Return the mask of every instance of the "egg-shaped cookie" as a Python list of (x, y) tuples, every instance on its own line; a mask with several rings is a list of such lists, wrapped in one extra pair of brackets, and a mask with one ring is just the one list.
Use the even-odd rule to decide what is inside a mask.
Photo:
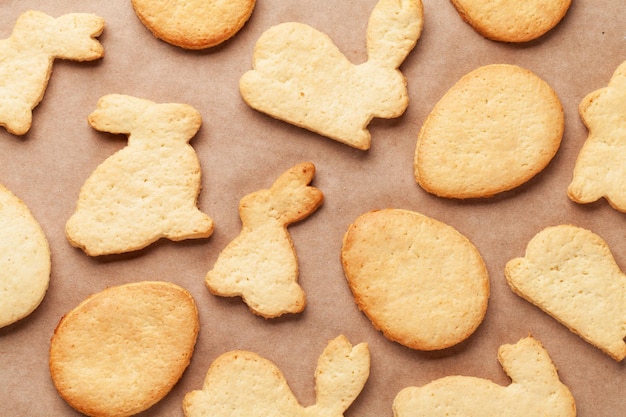
[(0, 185), (0, 327), (7, 326), (29, 315), (40, 305), (47, 291), (50, 279), (51, 265), (49, 244), (40, 225), (25, 204), (4, 186)]
[(546, 82), (530, 71), (515, 65), (503, 64), (494, 64), (481, 67), (462, 77), (437, 103), (426, 119), (419, 133), (414, 160), (414, 173), (417, 183), (425, 190), (438, 196), (457, 199), (489, 197), (524, 184), (545, 168), (559, 149), (564, 129), (564, 116), (562, 106), (555, 92)]
[(153, 281), (143, 281), (108, 288), (87, 298), (61, 319), (51, 340), (49, 364), (52, 380), (61, 397), (77, 410), (89, 416), (130, 416), (147, 409), (163, 398), (179, 380), (190, 361), (199, 329), (198, 313), (195, 302), (188, 291), (172, 283)]
[(487, 269), (477, 248), (464, 236), (451, 226), (416, 212), (398, 209), (385, 209), (366, 213), (357, 218), (349, 227), (344, 237), (341, 255), (344, 272), (358, 306), (378, 329), (389, 339), (416, 350), (437, 350), (450, 347), (468, 338), (477, 328), (484, 318), (487, 309), (490, 287)]

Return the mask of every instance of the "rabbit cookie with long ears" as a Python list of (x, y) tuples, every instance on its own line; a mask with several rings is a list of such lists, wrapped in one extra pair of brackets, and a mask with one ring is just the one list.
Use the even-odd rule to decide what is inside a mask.
[(315, 376), (316, 403), (307, 407), (300, 405), (287, 383), (283, 374), (276, 365), (254, 353), (245, 351), (234, 351), (226, 353), (217, 358), (209, 368), (202, 390), (190, 391), (183, 400), (183, 409), (186, 417), (228, 417), (236, 415), (251, 417), (341, 417), (361, 392), (369, 376), (370, 356), (367, 344), (362, 342), (353, 347), (345, 336), (339, 336), (329, 342), (318, 360)]
[(95, 111), (89, 117), (89, 123), (97, 130), (118, 134), (128, 134), (128, 145), (104, 161), (87, 180), (81, 189), (75, 212), (67, 222), (66, 233), (69, 242), (92, 256), (121, 253), (141, 249), (161, 238), (166, 238), (175, 241), (186, 239), (210, 237), (213, 230), (213, 220), (197, 208), (197, 200), (201, 187), (201, 170), (198, 158), (193, 148), (188, 143), (201, 126), (201, 117), (199, 112), (189, 105), (174, 103), (158, 104), (147, 100), (124, 95), (112, 94), (101, 98)]
[(283, 173), (270, 188), (254, 192), (242, 198), (239, 205), (239, 213), (242, 223), (241, 232), (219, 255), (212, 270), (206, 275), (206, 284), (210, 292), (216, 295), (229, 297), (240, 296), (253, 312), (266, 318), (274, 318), (286, 313), (299, 313), (305, 308), (305, 295), (298, 283), (298, 260), (287, 226), (303, 219), (316, 210), (323, 203), (323, 193), (318, 189), (308, 185), (312, 180), (316, 167), (311, 163), (305, 162), (297, 165)]
[(574, 399), (568, 387), (560, 381), (557, 370), (547, 352), (540, 342), (529, 336), (515, 343), (499, 346), (498, 359), (504, 370), (513, 382), (506, 387), (485, 379), (466, 376), (450, 376), (438, 379), (420, 387), (409, 387), (402, 390), (396, 397), (393, 403), (393, 413), (395, 417), (495, 416), (520, 417), (576, 417), (576, 407)]
[(407, 82), (399, 67), (418, 41), (423, 25), (423, 10), (421, 0), (379, 0), (370, 17), (367, 30), (367, 61), (359, 65), (352, 64), (340, 51), (328, 36), (304, 24), (293, 22), (283, 23), (269, 29), (259, 38), (254, 51), (253, 70), (246, 72), (240, 80), (240, 92), (245, 102), (251, 107), (273, 117), (312, 131), (361, 150), (369, 149), (372, 137), (366, 127), (373, 118), (395, 118), (403, 114), (408, 104)]
[(607, 243), (599, 236), (589, 230), (570, 225), (559, 225), (543, 229), (529, 242), (524, 257), (513, 259), (506, 264), (505, 274), (507, 281), (514, 292), (557, 320), (586, 341), (597, 347), (617, 361), (623, 360), (626, 356), (626, 275), (621, 271), (614, 258)]
[(32, 123), (32, 111), (42, 99), (52, 71), (53, 62), (56, 58), (77, 61), (90, 61), (102, 57), (104, 53), (102, 45), (95, 38), (103, 32), (105, 21), (100, 17), (92, 14), (80, 13), (72, 13), (61, 16), (56, 19), (42, 12), (28, 10), (19, 17), (9, 38), (0, 40), (0, 110), (0, 126), (4, 126), (11, 134), (24, 135), (29, 131)]

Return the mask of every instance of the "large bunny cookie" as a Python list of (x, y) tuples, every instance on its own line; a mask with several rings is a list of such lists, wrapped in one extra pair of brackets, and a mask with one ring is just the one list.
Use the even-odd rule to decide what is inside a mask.
[(505, 269), (506, 279), (515, 293), (537, 306), (562, 323), (571, 330), (619, 362), (626, 356), (626, 276), (617, 265), (606, 242), (597, 235), (588, 230), (570, 225), (561, 225), (547, 228), (536, 235), (529, 243), (524, 258), (516, 258), (508, 262)]
[(236, 415), (251, 417), (341, 417), (360, 393), (369, 376), (370, 360), (369, 350), (367, 344), (361, 343), (353, 347), (345, 336), (339, 336), (330, 342), (319, 358), (315, 374), (316, 403), (307, 407), (301, 406), (289, 387), (282, 372), (276, 365), (252, 352), (242, 351), (234, 351), (226, 353), (217, 358), (209, 368), (202, 390), (191, 391), (184, 397), (183, 406), (185, 417), (228, 417)]
[(194, 150), (188, 143), (201, 126), (201, 115), (189, 105), (174, 103), (157, 104), (148, 100), (114, 94), (101, 97), (97, 109), (89, 117), (89, 123), (96, 129), (107, 132), (128, 134), (128, 145), (104, 161), (87, 180), (81, 189), (75, 212), (66, 224), (66, 235), (71, 245), (82, 248), (88, 255), (94, 256), (126, 252), (140, 249), (162, 238), (177, 240), (209, 237), (213, 230), (213, 221), (196, 206), (201, 186), (201, 173), (199, 160)]
[(374, 117), (385, 118), (399, 117), (409, 104), (405, 78), (398, 68), (415, 45), (421, 33), (423, 22), (422, 0), (380, 0), (371, 14), (367, 31), (368, 61), (359, 65), (354, 65), (343, 55), (329, 37), (306, 25), (293, 22), (285, 23), (272, 27), (261, 36), (255, 47), (253, 69), (245, 73), (240, 80), (240, 93), (249, 106), (273, 117), (310, 130), (358, 149), (367, 150), (370, 146), (371, 136), (366, 127)]
[(4, 126), (11, 133), (18, 135), (26, 134), (32, 125), (32, 110), (42, 99), (52, 71), (53, 62), (55, 58), (79, 61), (88, 61), (97, 59), (103, 56), (103, 47), (95, 38), (101, 34), (104, 28), (104, 20), (96, 15), (81, 13), (71, 13), (55, 18), (38, 11), (27, 11), (19, 17), (10, 37), (0, 41), (0, 114), (0, 126)]
[(451, 0), (463, 19), (468, 23), (479, 33), (485, 37), (493, 40), (507, 42), (526, 42), (538, 38), (550, 30), (560, 22), (570, 7), (571, 0), (502, 0), (498, 1), (486, 0)]
[(439, 379), (421, 387), (409, 387), (402, 390), (396, 397), (393, 404), (394, 417), (459, 417), (464, 416), (551, 417), (576, 417), (576, 407), (574, 399), (569, 389), (560, 381), (557, 370), (547, 352), (540, 342), (530, 336), (515, 343), (501, 346), (498, 352), (498, 359), (504, 370), (513, 381), (509, 386), (502, 386), (482, 378), (463, 376), (450, 376)]
[(211, 293), (222, 296), (241, 296), (253, 312), (266, 318), (272, 318), (287, 313), (299, 313), (305, 308), (305, 294), (297, 282), (298, 276), (298, 263), (296, 253), (287, 226), (306, 217), (317, 209), (323, 203), (323, 193), (310, 185), (315, 172), (315, 167), (312, 163), (306, 162), (297, 165), (288, 170), (277, 179), (270, 189), (260, 190), (247, 195), (240, 201), (239, 212), (242, 223), (242, 231), (220, 254), (213, 268), (206, 276), (206, 284)]
[(169, 43), (183, 48), (196, 50), (212, 47), (222, 43), (236, 34), (245, 24), (251, 15), (255, 5), (255, 0), (190, 0), (182, 1), (160, 0), (132, 0), (133, 9), (141, 21), (156, 37)]
[(589, 134), (575, 164), (573, 178), (567, 190), (568, 196), (574, 201), (581, 204), (594, 202), (603, 197), (607, 200), (612, 207), (621, 212), (626, 212), (626, 189), (623, 180), (626, 176), (626, 119), (624, 115), (626, 107), (626, 61), (615, 71), (607, 87), (595, 91), (587, 95), (581, 102), (579, 106), (579, 112), (584, 124), (589, 128)]
[(49, 284), (51, 267), (50, 251), (48, 242), (42, 229), (26, 205), (1, 184), (0, 187), (0, 328), (11, 324), (27, 316), (37, 308), (45, 296)]
[(543, 170), (558, 151), (564, 131), (564, 116), (562, 106), (555, 92), (546, 82), (530, 71), (515, 65), (503, 64), (493, 64), (477, 68), (464, 76), (440, 99), (426, 119), (419, 133), (414, 160), (414, 173), (416, 181), (425, 190), (442, 197), (453, 198), (477, 198), (488, 197), (514, 188), (526, 182)]

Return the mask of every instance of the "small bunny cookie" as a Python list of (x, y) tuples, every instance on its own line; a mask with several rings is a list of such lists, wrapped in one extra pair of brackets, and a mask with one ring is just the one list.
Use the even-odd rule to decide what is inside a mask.
[(319, 358), (315, 374), (316, 403), (307, 407), (301, 406), (288, 385), (283, 374), (274, 364), (252, 352), (240, 351), (228, 352), (217, 358), (209, 368), (202, 390), (190, 391), (183, 400), (183, 409), (186, 417), (229, 417), (235, 415), (250, 417), (292, 417), (296, 416), (317, 417), (341, 417), (360, 393), (369, 377), (370, 359), (369, 349), (366, 343), (361, 343), (353, 347), (345, 336), (339, 336), (329, 343)]
[(255, 0), (190, 0), (182, 1), (160, 0), (132, 0), (132, 5), (141, 22), (158, 38), (171, 44), (187, 49), (197, 50), (215, 46), (231, 38), (241, 29), (250, 17), (255, 5)]
[(568, 387), (560, 381), (557, 370), (547, 352), (540, 342), (531, 337), (527, 337), (514, 344), (503, 345), (499, 348), (498, 359), (504, 370), (513, 382), (506, 387), (481, 378), (465, 376), (448, 376), (434, 381), (421, 387), (406, 387), (395, 397), (393, 404), (394, 417), (496, 416), (519, 417), (576, 417), (576, 407), (574, 399)]
[(486, 312), (489, 294), (489, 283), (487, 269), (478, 251), (470, 241), (450, 226), (415, 212), (397, 209), (386, 209), (367, 213), (359, 217), (349, 228), (345, 235), (341, 252), (341, 258), (347, 280), (358, 306), (387, 338), (410, 348), (420, 350), (435, 350), (447, 348), (461, 342), (471, 335), (482, 321)]
[(240, 92), (246, 103), (253, 108), (276, 118), (307, 129), (361, 150), (370, 149), (371, 136), (366, 127), (373, 117), (388, 118), (400, 117), (408, 105), (407, 83), (405, 78), (398, 68), (415, 45), (421, 33), (423, 22), (422, 0), (380, 0), (371, 14), (367, 31), (368, 61), (359, 65), (354, 65), (341, 53), (329, 37), (304, 24), (289, 22), (272, 27), (261, 36), (255, 47), (253, 62), (254, 69), (245, 73), (240, 80)]
[(195, 301), (188, 291), (172, 283), (155, 281), (142, 281), (111, 287), (90, 296), (63, 317), (56, 328), (50, 342), (49, 364), (52, 381), (62, 398), (75, 409), (88, 416), (107, 417), (131, 416), (147, 409), (165, 397), (181, 377), (191, 359), (199, 330), (199, 320)]
[(199, 160), (194, 150), (188, 143), (201, 126), (201, 115), (189, 105), (174, 103), (157, 104), (148, 100), (122, 95), (113, 94), (101, 97), (97, 109), (89, 117), (89, 123), (96, 129), (107, 132), (128, 134), (128, 145), (104, 161), (87, 180), (81, 189), (75, 212), (66, 224), (66, 234), (70, 243), (92, 256), (120, 253), (141, 249), (161, 238), (176, 240), (210, 237), (213, 230), (213, 221), (196, 207), (201, 185), (201, 173)]
[(618, 362), (626, 358), (626, 276), (619, 268), (606, 242), (597, 235), (588, 230), (570, 225), (560, 225), (547, 228), (536, 235), (529, 243), (524, 257), (514, 259), (508, 262), (505, 269), (506, 278), (513, 291), (521, 297), (538, 307), (588, 342), (602, 350)]
[(587, 95), (581, 102), (579, 106), (579, 113), (584, 123), (589, 130), (589, 135), (580, 152), (574, 168), (573, 178), (568, 188), (567, 193), (571, 200), (583, 204), (594, 202), (603, 197), (607, 200), (612, 207), (621, 212), (626, 212), (626, 188), (623, 184), (623, 179), (626, 175), (626, 121), (624, 117), (624, 110), (626, 106), (626, 60), (615, 71), (607, 87), (595, 91)]
[(463, 19), (468, 23), (479, 33), (485, 37), (493, 40), (507, 42), (526, 42), (538, 38), (550, 30), (560, 22), (570, 7), (571, 0), (527, 0), (523, 1), (515, 0), (494, 1), (490, 0), (450, 0)]
[(505, 64), (494, 64), (481, 67), (463, 76), (439, 101), (428, 116), (419, 133), (414, 159), (414, 173), (416, 181), (424, 190), (442, 197), (463, 199), (488, 197), (514, 188), (526, 182), (543, 170), (559, 149), (564, 129), (564, 114), (560, 101), (552, 88), (535, 74), (518, 66)]
[(253, 312), (266, 318), (273, 318), (286, 313), (299, 313), (305, 308), (305, 294), (297, 282), (298, 276), (298, 263), (293, 243), (287, 229), (288, 225), (303, 219), (315, 211), (323, 203), (323, 195), (321, 191), (308, 185), (312, 180), (316, 167), (311, 163), (306, 162), (297, 165), (283, 173), (270, 188), (254, 192), (246, 196), (240, 201), (239, 212), (242, 223), (242, 231), (220, 254), (213, 268), (206, 276), (206, 284), (211, 293), (221, 296), (240, 296)]
[(27, 316), (39, 306), (47, 291), (50, 279), (51, 265), (49, 244), (42, 229), (26, 205), (7, 189), (0, 184), (0, 328), (11, 324)]
[(55, 18), (38, 11), (27, 11), (19, 17), (9, 38), (0, 41), (0, 114), (0, 126), (4, 126), (10, 133), (17, 135), (25, 135), (32, 125), (32, 111), (42, 99), (52, 71), (53, 62), (56, 58), (79, 61), (90, 61), (102, 57), (104, 53), (102, 45), (94, 38), (102, 33), (105, 23), (102, 18), (92, 14), (72, 13)]

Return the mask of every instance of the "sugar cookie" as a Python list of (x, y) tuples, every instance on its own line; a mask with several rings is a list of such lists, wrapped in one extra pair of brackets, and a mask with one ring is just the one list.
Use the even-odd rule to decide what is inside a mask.
[(489, 294), (489, 281), (487, 269), (477, 249), (471, 242), (452, 227), (418, 213), (400, 209), (388, 209), (366, 213), (359, 217), (349, 228), (344, 237), (341, 258), (345, 274), (358, 306), (387, 338), (410, 348), (421, 350), (434, 350), (446, 348), (461, 342), (471, 335), (482, 321), (486, 312)]
[(234, 36), (245, 24), (249, 20), (255, 5), (255, 0), (191, 0), (181, 1), (159, 0), (132, 0), (133, 9), (140, 20), (156, 37), (173, 45), (192, 50), (204, 49), (218, 45)]
[(396, 397), (393, 404), (394, 417), (403, 417), (492, 416), (525, 417), (535, 416), (576, 417), (576, 403), (569, 389), (560, 381), (557, 370), (545, 348), (535, 338), (527, 337), (514, 344), (501, 346), (498, 352), (498, 359), (507, 375), (513, 380), (508, 386), (502, 386), (485, 379), (466, 376), (450, 376), (438, 379), (422, 387), (409, 387), (402, 390)]
[(122, 95), (113, 94), (101, 97), (97, 109), (89, 117), (89, 122), (95, 129), (107, 132), (128, 134), (128, 145), (104, 161), (87, 180), (81, 189), (75, 212), (67, 222), (66, 233), (69, 242), (92, 256), (120, 253), (141, 249), (161, 238), (176, 240), (210, 237), (213, 230), (213, 220), (197, 208), (197, 200), (201, 186), (201, 166), (195, 151), (188, 143), (200, 127), (201, 115), (189, 105), (174, 103), (159, 104), (143, 99)]
[(226, 353), (217, 358), (209, 368), (202, 390), (190, 391), (184, 398), (183, 409), (186, 417), (229, 417), (235, 415), (248, 416), (276, 416), (341, 417), (360, 393), (369, 377), (370, 359), (369, 349), (366, 343), (361, 343), (353, 347), (345, 336), (339, 336), (330, 342), (318, 360), (315, 376), (316, 403), (304, 408), (294, 396), (279, 368), (271, 362), (251, 352), (243, 351), (234, 351)]
[(260, 190), (247, 195), (240, 201), (239, 212), (242, 223), (242, 231), (220, 254), (213, 268), (206, 276), (206, 284), (211, 293), (222, 296), (240, 296), (253, 312), (266, 318), (272, 318), (287, 313), (299, 313), (305, 308), (305, 293), (298, 284), (298, 261), (291, 237), (287, 229), (288, 225), (303, 219), (315, 211), (323, 203), (323, 195), (321, 191), (308, 185), (312, 181), (316, 167), (311, 163), (305, 162), (292, 167), (280, 176), (269, 189)]
[(152, 281), (146, 281), (111, 287), (89, 297), (62, 318), (53, 335), (50, 347), (50, 370), (53, 382), (60, 395), (75, 409), (88, 416), (130, 416), (147, 409), (163, 398), (179, 380), (190, 361), (199, 329), (198, 313), (192, 296), (184, 289), (172, 283)]
[(19, 17), (9, 38), (0, 41), (0, 115), (0, 126), (4, 126), (11, 134), (24, 135), (30, 130), (32, 123), (32, 110), (42, 101), (52, 70), (53, 62), (56, 58), (77, 61), (90, 61), (102, 57), (104, 53), (103, 46), (95, 39), (103, 32), (105, 21), (100, 17), (92, 14), (80, 13), (71, 13), (55, 18), (38, 11), (27, 11)]
[(522, 1), (514, 0), (495, 1), (489, 0), (450, 0), (464, 20), (468, 23), (479, 33), (485, 37), (496, 41), (513, 42), (526, 42), (540, 37), (557, 25), (566, 14), (571, 4), (571, 0), (526, 0)]
[(589, 230), (570, 225), (560, 225), (546, 228), (535, 236), (529, 243), (524, 258), (516, 258), (508, 262), (505, 269), (506, 278), (513, 291), (563, 324), (568, 328), (618, 361), (626, 356), (626, 276), (619, 268), (606, 242), (600, 237)]
[(371, 14), (367, 30), (367, 42), (368, 60), (361, 65), (354, 65), (343, 55), (328, 36), (306, 25), (294, 22), (282, 23), (267, 30), (259, 39), (254, 50), (253, 70), (246, 72), (240, 80), (240, 92), (245, 102), (251, 107), (273, 117), (312, 131), (358, 149), (366, 150), (370, 148), (371, 136), (366, 127), (374, 117), (393, 118), (401, 116), (408, 105), (407, 82), (399, 67), (417, 42), (423, 26), (423, 13), (421, 0), (380, 0)]
[(50, 248), (43, 230), (26, 205), (5, 187), (0, 184), (0, 328), (13, 323), (29, 315), (40, 305), (48, 289), (51, 269)]
[(622, 180), (626, 175), (626, 169), (624, 165), (626, 158), (626, 123), (624, 119), (624, 108), (626, 108), (626, 61), (615, 70), (608, 86), (595, 91), (587, 95), (581, 102), (579, 106), (579, 113), (584, 123), (589, 130), (589, 134), (578, 156), (573, 173), (573, 178), (567, 190), (568, 195), (573, 201), (583, 204), (594, 202), (603, 197), (607, 200), (612, 207), (621, 212), (626, 212), (626, 190)]
[(564, 116), (561, 104), (556, 94), (548, 84), (530, 71), (514, 65), (496, 64), (478, 68), (461, 78), (440, 100), (428, 116), (419, 133), (414, 160), (415, 179), (423, 189), (438, 196), (458, 199), (488, 197), (512, 189), (528, 181), (546, 167), (559, 149), (564, 129)]

